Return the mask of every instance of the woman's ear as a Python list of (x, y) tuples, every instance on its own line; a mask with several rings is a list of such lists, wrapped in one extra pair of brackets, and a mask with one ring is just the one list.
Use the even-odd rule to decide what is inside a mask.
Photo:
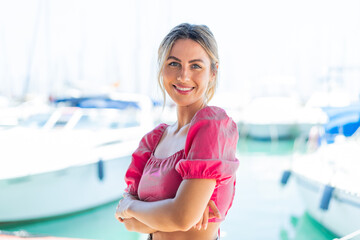
[(214, 81), (216, 78), (216, 77), (218, 70), (218, 63), (215, 63), (215, 68), (212, 69), (212, 77), (210, 81)]

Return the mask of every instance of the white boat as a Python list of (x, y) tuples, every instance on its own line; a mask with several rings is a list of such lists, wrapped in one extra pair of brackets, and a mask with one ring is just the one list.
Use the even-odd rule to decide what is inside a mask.
[(299, 137), (308, 138), (312, 128), (322, 126), (329, 122), (329, 119), (326, 113), (319, 107), (314, 107), (306, 106), (306, 105), (298, 109), (297, 113), (296, 122), (296, 131), (295, 137)]
[(40, 116), (46, 114), (48, 114), (51, 108), (48, 103), (47, 99), (43, 97), (32, 97), (25, 100), (12, 100), (5, 101), (0, 99), (0, 129), (6, 129), (11, 128), (17, 126), (20, 122), (28, 119), (35, 116)]
[[(323, 145), (314, 152), (305, 154), (295, 154), (291, 169), (296, 181), (299, 192), (304, 202), (308, 212), (320, 223), (332, 232), (341, 237), (348, 235), (360, 229), (360, 163), (360, 134), (358, 129), (358, 133), (351, 137), (338, 136), (334, 144), (327, 144)], [(360, 240), (360, 235), (350, 239), (356, 240)]]
[(14, 108), (11, 108), (10, 106), (11, 104), (9, 99), (5, 97), (0, 95), (0, 130), (15, 126), (18, 124), (18, 118), (17, 113)]
[(243, 111), (240, 120), (242, 134), (247, 135), (252, 138), (258, 139), (271, 140), (295, 138), (300, 136), (301, 137), (307, 138), (312, 127), (326, 124), (329, 120), (327, 115), (320, 107), (306, 106), (302, 106), (295, 98), (289, 97), (260, 97), (252, 100), (249, 105), (246, 106)]
[(312, 127), (327, 124), (329, 120), (327, 113), (322, 109), (327, 108), (345, 108), (351, 106), (353, 106), (347, 93), (336, 89), (328, 92), (314, 92), (305, 104), (301, 104), (299, 100), (295, 97), (289, 96), (273, 96), (259, 97), (252, 99), (248, 105), (244, 107), (241, 117), (240, 122), (242, 126), (241, 130), (243, 134), (256, 139), (274, 140), (281, 138), (295, 138), (300, 136), (306, 138), (307, 138)]
[(289, 97), (259, 97), (252, 100), (243, 110), (241, 122), (243, 127), (239, 130), (244, 134), (256, 139), (272, 139), (291, 138), (295, 136), (297, 132), (297, 128), (296, 128), (298, 112), (300, 105), (296, 99)]
[[(150, 115), (151, 101), (146, 98), (124, 96), (112, 96), (111, 101), (122, 104), (122, 109), (91, 107), (93, 98), (85, 99), (85, 108), (77, 107), (56, 107), (50, 116), (43, 115), (35, 117), (36, 121), (29, 120), (26, 127), (20, 126), (2, 131), (0, 137), (0, 223), (40, 219), (62, 215), (84, 210), (118, 199), (124, 191), (124, 174), (131, 160), (131, 155), (137, 146), (140, 138), (154, 126)], [(101, 104), (101, 98), (97, 98), (97, 103)], [(44, 116), (48, 121), (40, 121)], [(33, 122), (37, 127), (31, 127)]]

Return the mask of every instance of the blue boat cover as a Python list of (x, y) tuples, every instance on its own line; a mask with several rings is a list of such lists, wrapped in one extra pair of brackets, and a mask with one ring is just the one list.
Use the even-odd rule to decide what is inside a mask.
[(118, 109), (135, 108), (140, 109), (140, 108), (137, 102), (133, 101), (126, 101), (114, 99), (104, 96), (98, 96), (94, 97), (90, 97), (72, 98), (62, 98), (54, 100), (55, 105), (56, 104), (60, 103), (64, 103), (69, 106), (73, 107), (88, 108), (109, 108)]
[(327, 114), (329, 118), (329, 122), (325, 126), (325, 138), (328, 143), (333, 143), (336, 136), (340, 134), (344, 135), (346, 137), (352, 136), (355, 132), (360, 126), (360, 103), (356, 103), (345, 107), (326, 107), (322, 110)]

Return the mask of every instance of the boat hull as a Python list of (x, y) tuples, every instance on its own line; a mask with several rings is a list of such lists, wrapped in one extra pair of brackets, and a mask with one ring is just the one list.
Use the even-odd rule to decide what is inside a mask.
[(74, 166), (59, 170), (14, 178), (0, 180), (0, 222), (11, 222), (38, 219), (52, 217), (80, 211), (101, 205), (119, 198), (125, 189), (124, 174), (130, 163), (131, 159), (130, 154), (113, 159), (105, 160), (101, 163), (97, 162)]
[(261, 124), (249, 123), (245, 123), (243, 126), (243, 130), (246, 132), (249, 137), (256, 139), (270, 140), (271, 139), (287, 139), (295, 137), (296, 133), (296, 128), (295, 124), (281, 124), (283, 123), (275, 124), (277, 123), (271, 124)]
[[(330, 200), (328, 209), (324, 210), (320, 208), (320, 203), (325, 185), (299, 174), (295, 174), (295, 178), (297, 183), (298, 189), (308, 211), (316, 220), (336, 235), (343, 237), (360, 229), (360, 196), (352, 195), (347, 192), (335, 189)], [(360, 236), (357, 236), (351, 240), (359, 240)]]

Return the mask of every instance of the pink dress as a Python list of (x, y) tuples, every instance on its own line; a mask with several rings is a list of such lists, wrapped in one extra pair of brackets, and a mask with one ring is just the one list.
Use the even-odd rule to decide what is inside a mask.
[[(197, 112), (191, 121), (185, 144), (185, 148), (166, 158), (155, 158), (154, 152), (164, 132), (168, 125), (162, 123), (143, 137), (137, 149), (132, 156), (132, 161), (125, 175), (125, 180), (128, 187), (126, 191), (144, 201), (155, 201), (165, 199), (174, 198), (179, 186), (183, 179), (216, 179), (216, 186), (211, 198), (215, 203), (224, 218), (232, 204), (234, 196), (236, 179), (235, 174), (239, 165), (239, 161), (235, 157), (238, 135), (237, 125), (228, 117), (223, 109), (216, 107), (205, 107)], [(209, 222), (218, 222), (224, 220), (224, 219), (210, 219)]]

